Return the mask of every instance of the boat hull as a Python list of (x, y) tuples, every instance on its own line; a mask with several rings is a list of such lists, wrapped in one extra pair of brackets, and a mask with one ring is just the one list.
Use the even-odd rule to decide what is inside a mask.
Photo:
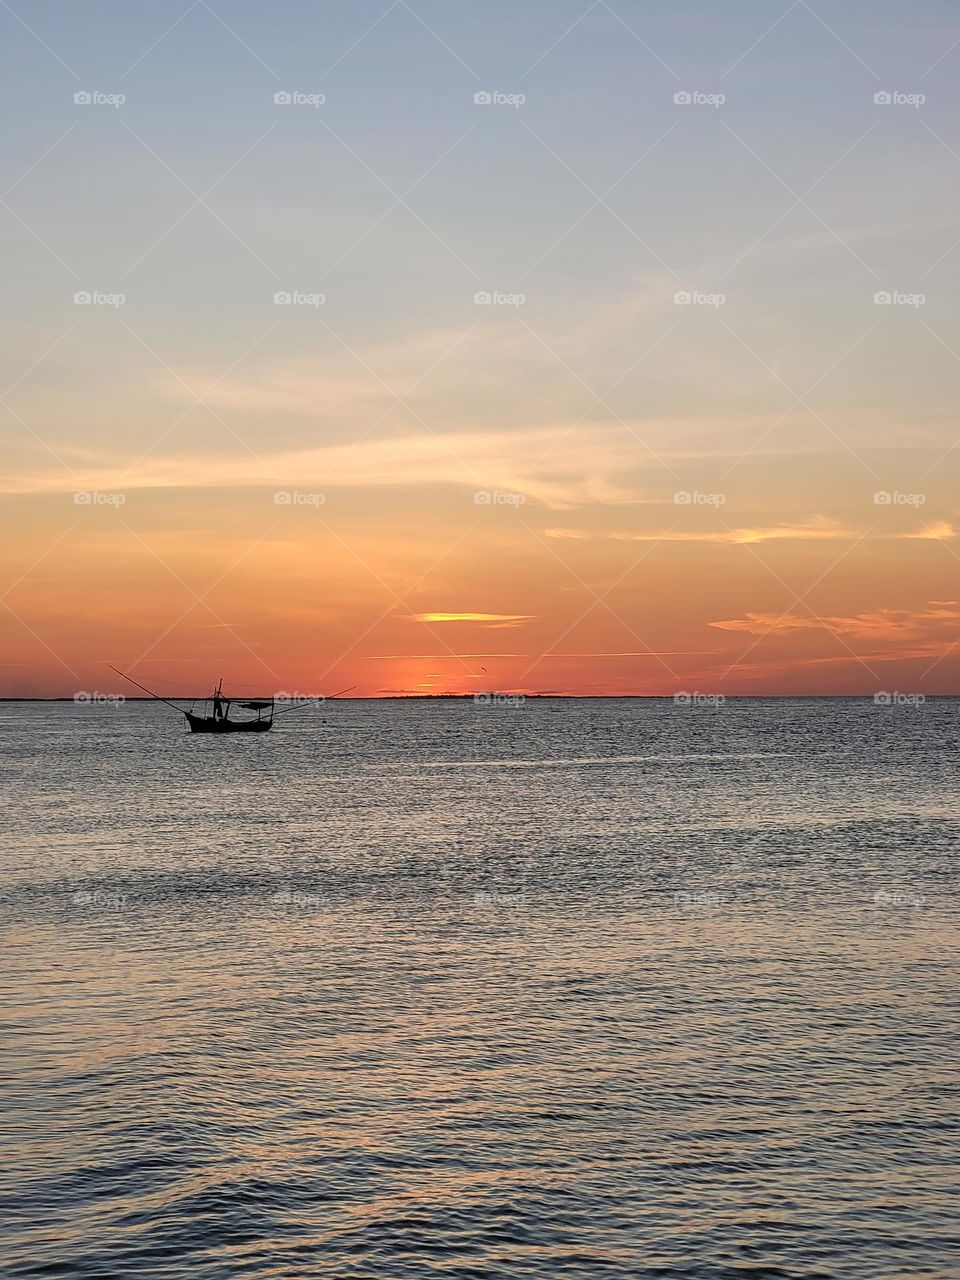
[(202, 717), (184, 712), (191, 732), (196, 733), (221, 734), (226, 733), (264, 733), (270, 730), (272, 726), (272, 719), (267, 719), (244, 721), (216, 720), (211, 717)]

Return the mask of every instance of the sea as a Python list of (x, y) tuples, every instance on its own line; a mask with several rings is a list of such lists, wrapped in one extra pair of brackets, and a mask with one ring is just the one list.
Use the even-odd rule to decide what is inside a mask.
[(957, 853), (960, 836), (960, 703), (958, 699), (450, 699), (329, 702), (280, 717), (269, 735), (190, 736), (177, 713), (155, 702), (0, 704), (0, 912), (3, 922), (0, 1225), (0, 1276), (105, 1280), (432, 1280), (644, 1280), (946, 1280), (960, 1275), (956, 1156), (958, 1142)]

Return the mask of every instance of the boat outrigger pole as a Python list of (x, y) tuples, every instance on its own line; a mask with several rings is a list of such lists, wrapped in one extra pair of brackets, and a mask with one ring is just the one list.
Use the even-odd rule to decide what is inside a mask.
[(116, 668), (112, 664), (108, 664), (112, 670), (133, 685), (149, 695), (151, 697), (164, 703), (186, 717), (187, 713), (183, 708), (177, 706), (172, 702), (158, 695), (130, 677), (125, 673)]
[[(315, 700), (308, 697), (292, 706), (284, 708), (274, 714), (278, 717), (306, 706), (315, 704)], [(358, 686), (350, 686), (332, 695), (326, 695), (322, 701), (326, 702), (342, 696), (344, 694), (350, 692)]]
[[(275, 717), (299, 709), (304, 705), (311, 705), (311, 699), (279, 710), (275, 710), (276, 696), (271, 696), (269, 700), (257, 699), (245, 700), (238, 697), (227, 698), (223, 694), (223, 680), (219, 680), (211, 698), (203, 699), (204, 703), (212, 701), (213, 715), (195, 714), (193, 710), (188, 711), (153, 691), (111, 664), (107, 664), (115, 673), (153, 699), (162, 702), (185, 717), (190, 732), (208, 734), (239, 733), (263, 733), (271, 730)], [(235, 704), (245, 710), (256, 711), (256, 719), (236, 720), (229, 719), (229, 708)], [(357, 687), (351, 686), (332, 695), (324, 701), (339, 697)]]

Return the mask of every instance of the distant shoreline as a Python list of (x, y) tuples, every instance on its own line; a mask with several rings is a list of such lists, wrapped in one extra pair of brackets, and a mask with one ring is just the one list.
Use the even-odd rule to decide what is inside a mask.
[[(501, 694), (496, 691), (482, 691), (489, 696), (522, 697), (526, 701), (620, 701), (631, 700), (654, 701), (673, 701), (676, 694), (609, 694), (605, 695), (543, 694)], [(774, 694), (741, 694), (723, 694), (725, 701), (775, 701), (814, 700), (827, 701), (847, 700), (851, 701), (874, 700), (874, 693), (848, 694), (812, 694), (796, 693)], [(303, 701), (308, 702), (313, 698), (322, 698), (326, 701), (352, 702), (473, 701), (478, 695), (468, 694), (444, 694), (394, 695), (326, 698), (322, 695), (301, 695)], [(60, 703), (86, 706), (95, 705), (89, 702), (77, 702), (74, 697), (16, 697), (0, 696), (0, 704), (29, 703)], [(960, 697), (960, 693), (937, 692), (924, 695), (926, 699), (954, 699)], [(122, 695), (125, 703), (147, 703), (157, 700), (146, 697)], [(204, 701), (204, 697), (172, 696), (170, 702), (189, 702)]]

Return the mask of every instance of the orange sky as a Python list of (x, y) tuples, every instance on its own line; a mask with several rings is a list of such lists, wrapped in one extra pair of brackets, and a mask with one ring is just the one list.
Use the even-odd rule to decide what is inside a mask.
[(445, 485), (436, 491), (399, 486), (375, 490), (334, 490), (321, 505), (277, 504), (265, 489), (129, 490), (122, 505), (75, 503), (69, 494), (10, 500), (2, 553), (6, 581), (3, 686), (9, 696), (68, 696), (77, 690), (123, 691), (106, 664), (112, 662), (163, 693), (205, 691), (221, 673), (232, 690), (328, 693), (355, 684), (357, 696), (486, 690), (575, 694), (667, 694), (687, 689), (732, 694), (874, 692), (885, 689), (951, 693), (957, 673), (960, 604), (947, 594), (960, 560), (953, 527), (914, 508), (902, 511), (869, 503), (867, 511), (784, 517), (775, 525), (758, 514), (734, 516), (726, 506), (697, 508), (662, 498), (551, 509), (531, 499), (514, 505), (475, 503), (472, 491)]

